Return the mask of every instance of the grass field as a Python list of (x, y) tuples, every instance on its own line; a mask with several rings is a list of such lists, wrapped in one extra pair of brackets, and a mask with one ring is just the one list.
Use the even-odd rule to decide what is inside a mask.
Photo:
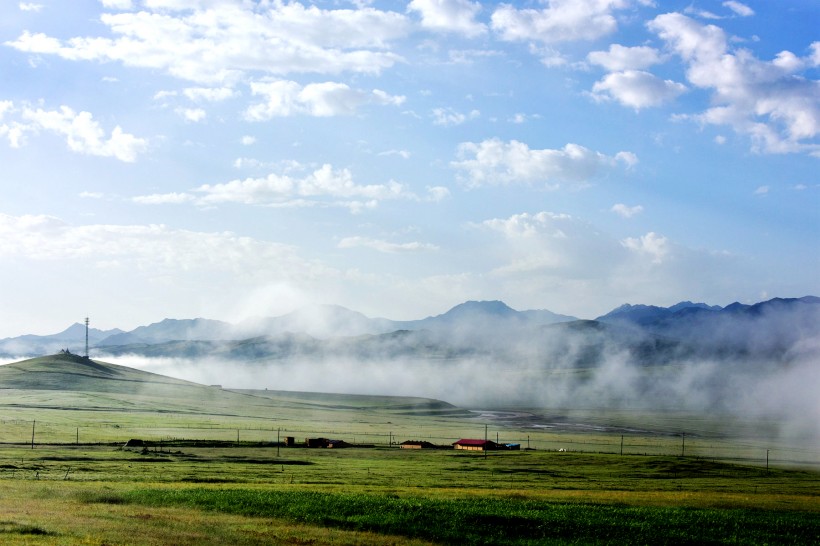
[[(165, 380), (105, 366), (92, 368), (51, 359), (0, 370), (0, 544), (377, 544), (820, 544), (820, 477), (816, 448), (775, 443), (767, 425), (673, 413), (548, 411), (472, 412), (427, 399), (273, 392), (235, 392)], [(482, 453), (451, 450), (403, 450), (396, 444), (410, 438), (444, 445), (462, 437), (482, 437), (486, 434), (536, 449)], [(277, 445), (284, 436), (337, 438), (373, 448), (313, 449)], [(146, 440), (146, 448), (122, 449), (130, 437)], [(72, 389), (62, 389), (55, 373), (71, 380)], [(559, 423), (562, 427), (532, 427), (533, 423)]]

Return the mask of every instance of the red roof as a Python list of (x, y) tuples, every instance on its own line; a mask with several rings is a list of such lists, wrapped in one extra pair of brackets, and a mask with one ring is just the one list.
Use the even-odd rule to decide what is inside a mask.
[(462, 439), (454, 443), (454, 445), (459, 444), (457, 445), (470, 446), (482, 446), (494, 444), (494, 442), (488, 440), (476, 439)]

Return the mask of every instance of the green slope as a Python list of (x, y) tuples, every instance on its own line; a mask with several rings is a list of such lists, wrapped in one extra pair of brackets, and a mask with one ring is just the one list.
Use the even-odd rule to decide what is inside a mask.
[(0, 366), (0, 389), (77, 391), (134, 394), (147, 389), (154, 391), (171, 391), (180, 395), (189, 389), (198, 392), (209, 388), (201, 385), (123, 366), (96, 361), (78, 355), (62, 353), (35, 358)]
[[(470, 414), (445, 402), (425, 398), (249, 390), (241, 391), (203, 385), (123, 366), (90, 359), (77, 355), (60, 353), (0, 366), (0, 408), (103, 411), (110, 412), (148, 412), (243, 417), (268, 419), (274, 416), (300, 421), (308, 416), (327, 415), (326, 419), (344, 419), (357, 412), (407, 417), (424, 415), (465, 416)], [(230, 370), (226, 369), (226, 376), (230, 376)]]

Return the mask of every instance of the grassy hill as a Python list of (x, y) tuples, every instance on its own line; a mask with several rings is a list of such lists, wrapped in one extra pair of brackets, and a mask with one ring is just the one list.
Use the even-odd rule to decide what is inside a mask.
[(425, 398), (289, 392), (272, 390), (240, 391), (208, 386), (71, 354), (55, 354), (0, 366), (0, 418), (7, 426), (0, 434), (0, 441), (21, 441), (32, 420), (37, 420), (40, 441), (68, 442), (77, 435), (77, 427), (82, 428), (85, 441), (127, 440), (130, 436), (151, 439), (169, 438), (236, 439), (239, 429), (243, 440), (270, 440), (278, 429), (301, 438), (329, 433), (356, 438), (363, 442), (372, 442), (387, 436), (392, 427), (411, 426), (425, 418), (462, 419), (470, 413), (444, 402)]
[(136, 394), (140, 391), (148, 388), (178, 395), (187, 394), (189, 389), (199, 395), (204, 387), (194, 383), (118, 365), (101, 362), (73, 354), (60, 353), (52, 355), (34, 358), (0, 366), (0, 388), (5, 389), (32, 390), (48, 390), (121, 393)]

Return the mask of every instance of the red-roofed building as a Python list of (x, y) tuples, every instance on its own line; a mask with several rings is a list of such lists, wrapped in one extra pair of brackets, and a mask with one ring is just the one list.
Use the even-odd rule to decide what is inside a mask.
[(481, 451), (494, 450), (498, 449), (497, 444), (493, 441), (477, 439), (461, 439), (453, 444), (455, 450), (466, 450)]

